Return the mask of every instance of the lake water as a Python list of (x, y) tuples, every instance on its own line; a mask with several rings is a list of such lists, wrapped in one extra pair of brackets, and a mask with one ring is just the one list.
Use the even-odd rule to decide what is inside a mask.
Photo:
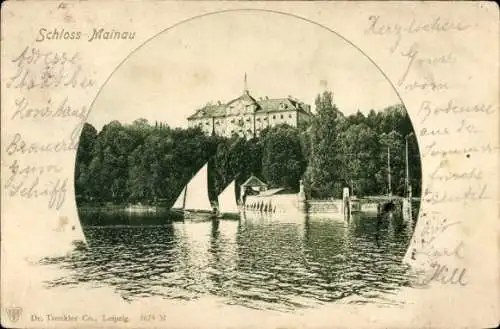
[(336, 218), (307, 218), (303, 215), (285, 216), (271, 218), (255, 214), (240, 219), (203, 222), (176, 222), (157, 215), (128, 215), (122, 212), (99, 213), (95, 212), (80, 212), (81, 219), (84, 231), (89, 248), (76, 250), (66, 257), (42, 259), (42, 264), (55, 264), (70, 273), (45, 283), (47, 287), (74, 286), (84, 283), (91, 283), (95, 286), (110, 286), (127, 301), (150, 296), (159, 296), (170, 299), (193, 300), (207, 295), (220, 297), (227, 303), (260, 309), (291, 310), (350, 298), (359, 302), (389, 302), (385, 296), (396, 293), (398, 288), (409, 285), (410, 279), (408, 270), (401, 262), (409, 243), (413, 226), (396, 217), (353, 217), (349, 222)]

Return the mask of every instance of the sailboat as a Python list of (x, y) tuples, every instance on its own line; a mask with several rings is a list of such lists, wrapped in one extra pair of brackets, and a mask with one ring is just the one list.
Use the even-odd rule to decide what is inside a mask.
[(208, 194), (208, 163), (206, 163), (193, 177), (183, 189), (176, 200), (172, 208), (173, 211), (182, 212), (185, 220), (201, 221), (211, 219), (215, 217), (211, 203)]
[(218, 205), (219, 217), (234, 218), (239, 218), (239, 208), (236, 199), (236, 187), (235, 180), (233, 180), (220, 194), (218, 197)]

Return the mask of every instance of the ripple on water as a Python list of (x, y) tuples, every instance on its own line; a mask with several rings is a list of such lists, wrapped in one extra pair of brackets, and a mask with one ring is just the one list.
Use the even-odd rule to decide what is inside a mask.
[(350, 297), (355, 297), (357, 302), (383, 301), (383, 295), (394, 293), (401, 285), (407, 285), (409, 281), (406, 269), (401, 263), (409, 240), (409, 234), (403, 235), (404, 230), (395, 230), (398, 225), (355, 217), (348, 225), (341, 221), (324, 219), (320, 220), (298, 218), (285, 223), (271, 219), (259, 220), (221, 221), (219, 226), (210, 222), (198, 223), (172, 223), (160, 226), (83, 227), (90, 247), (86, 250), (76, 250), (66, 257), (48, 258), (41, 261), (42, 265), (56, 265), (69, 270), (70, 274), (47, 282), (47, 287), (75, 286), (84, 282), (90, 282), (97, 286), (110, 285), (125, 299), (130, 300), (154, 296), (172, 299), (193, 300), (205, 295), (222, 296), (228, 304), (242, 305), (250, 308), (289, 311), (299, 308), (312, 307)]

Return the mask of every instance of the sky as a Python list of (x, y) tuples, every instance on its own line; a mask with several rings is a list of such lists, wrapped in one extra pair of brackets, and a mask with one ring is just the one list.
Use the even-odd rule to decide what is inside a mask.
[(314, 107), (314, 100), (317, 94), (326, 90), (333, 91), (336, 106), (347, 115), (359, 110), (365, 114), (371, 109), (379, 110), (400, 102), (391, 85), (371, 62), (358, 50), (337, 35), (317, 25), (292, 17), (270, 13), (254, 12), (229, 12), (199, 18), (186, 22), (163, 33), (150, 41), (130, 56), (122, 66), (118, 68), (97, 97), (87, 120), (99, 130), (113, 119), (127, 124), (139, 118), (146, 118), (151, 124), (157, 121), (166, 123), (172, 127), (187, 127), (187, 117), (209, 102), (227, 102), (242, 95), (245, 73), (250, 94), (257, 100), (262, 97), (277, 98), (292, 96)]

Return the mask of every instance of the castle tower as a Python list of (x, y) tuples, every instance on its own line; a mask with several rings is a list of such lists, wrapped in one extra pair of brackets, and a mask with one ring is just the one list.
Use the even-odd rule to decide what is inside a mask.
[(247, 75), (245, 71), (244, 80), (244, 88), (243, 93), (245, 94), (249, 94), (247, 83)]

